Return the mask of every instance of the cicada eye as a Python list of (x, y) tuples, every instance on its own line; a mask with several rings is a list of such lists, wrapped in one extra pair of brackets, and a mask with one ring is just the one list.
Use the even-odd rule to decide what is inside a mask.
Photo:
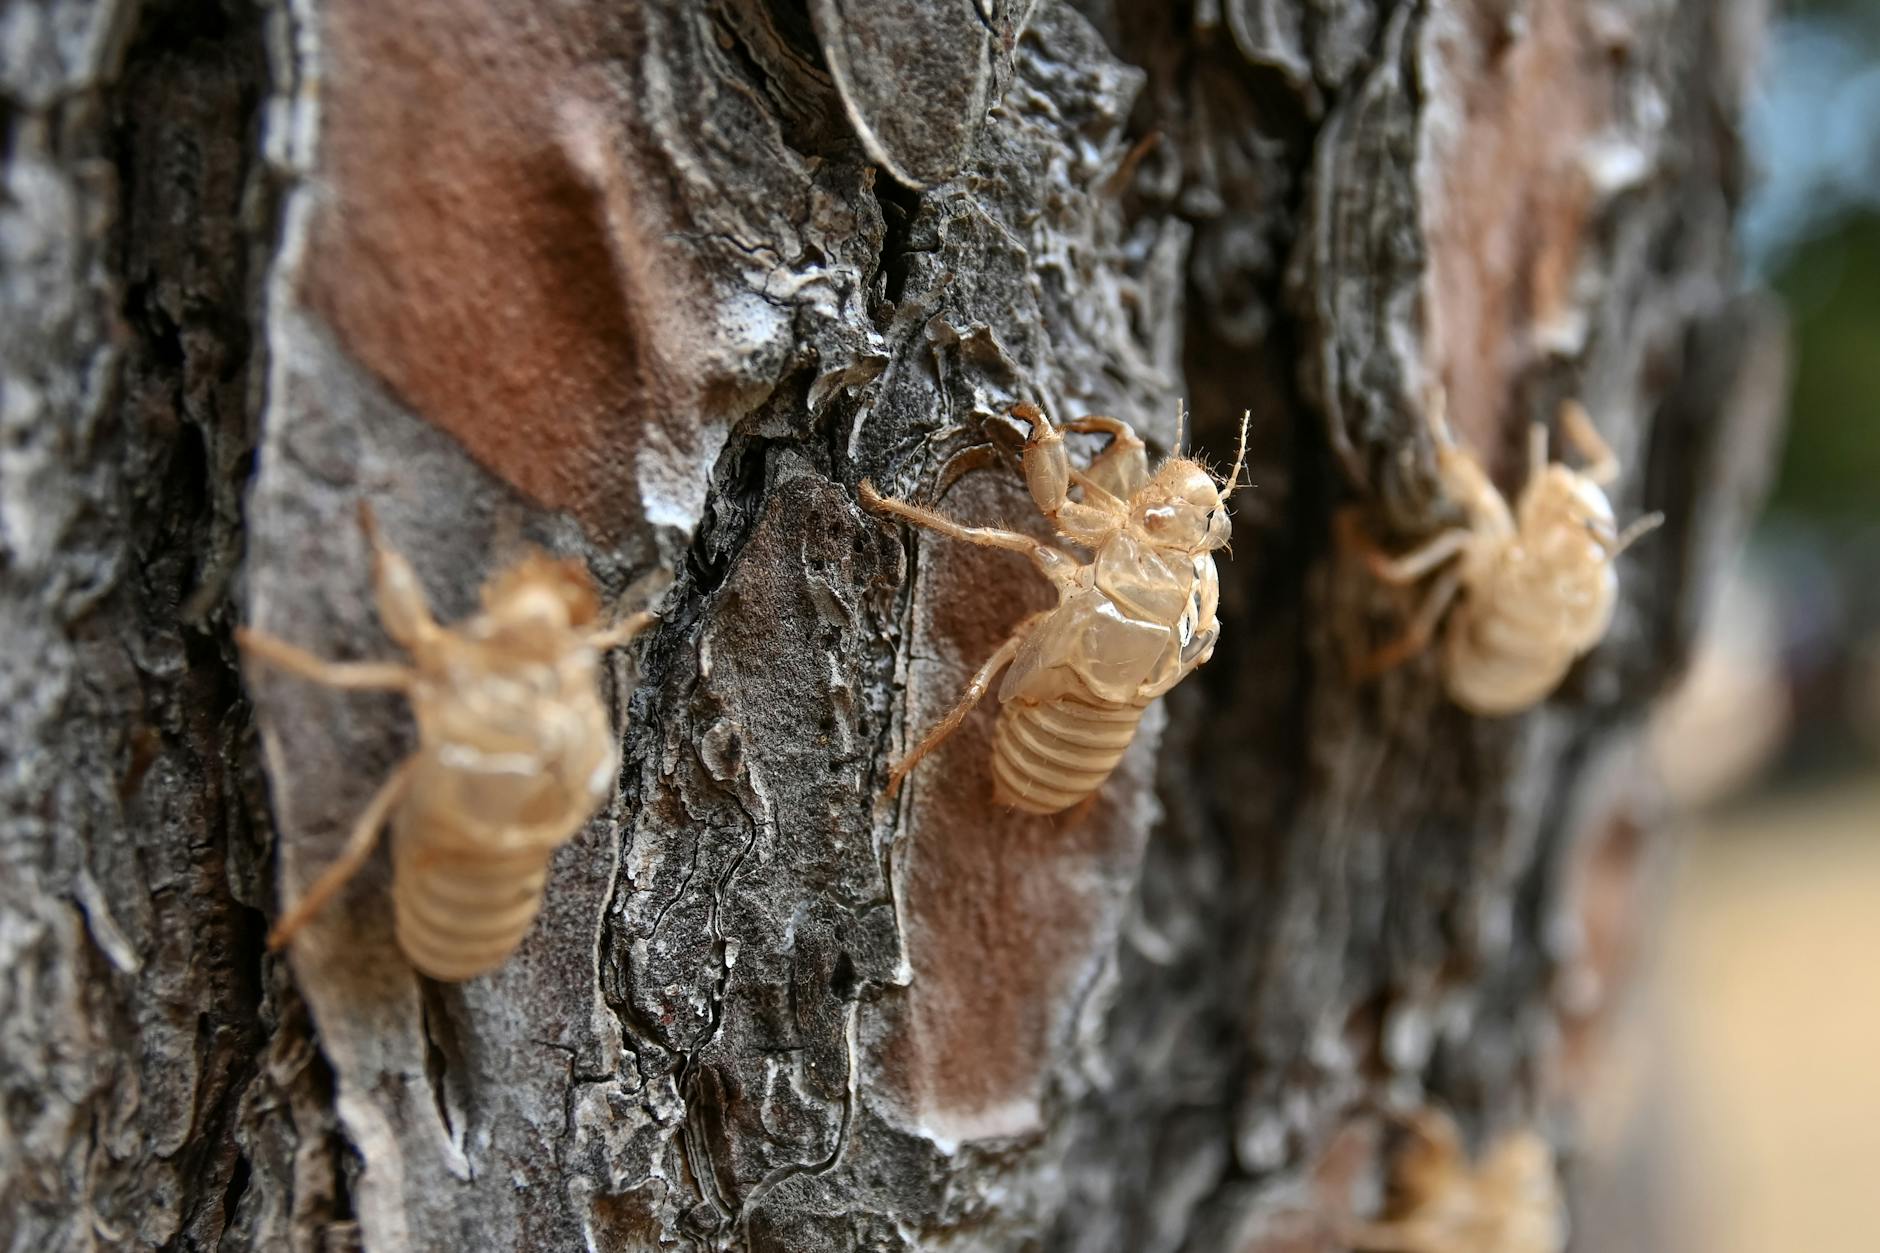
[(1142, 511), (1143, 526), (1151, 532), (1157, 534), (1167, 534), (1173, 530), (1178, 520), (1178, 512), (1173, 506), (1161, 505), (1148, 508)]
[(1181, 496), (1189, 503), (1205, 509), (1212, 510), (1219, 507), (1223, 500), (1218, 487), (1212, 480), (1203, 476), (1187, 484)]

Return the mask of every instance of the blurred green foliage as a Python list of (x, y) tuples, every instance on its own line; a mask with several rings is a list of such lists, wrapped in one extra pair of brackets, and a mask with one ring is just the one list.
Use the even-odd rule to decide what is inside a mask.
[(1849, 219), (1795, 251), (1774, 278), (1793, 318), (1795, 370), (1789, 432), (1772, 506), (1784, 514), (1810, 516), (1831, 524), (1880, 519), (1880, 216), (1863, 215)]

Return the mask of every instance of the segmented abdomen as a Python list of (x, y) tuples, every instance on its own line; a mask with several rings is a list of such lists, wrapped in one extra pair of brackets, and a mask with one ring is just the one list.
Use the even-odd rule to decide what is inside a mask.
[(515, 948), (534, 921), (541, 905), (551, 849), (525, 848), (508, 853), (466, 848), (450, 838), (451, 832), (415, 825), (397, 832), (393, 843), (395, 928), (400, 947), (417, 970), (439, 980), (462, 981), (498, 966)]
[(1543, 700), (1559, 684), (1575, 657), (1574, 651), (1550, 636), (1546, 629), (1512, 614), (1482, 611), (1477, 605), (1459, 605), (1447, 628), (1444, 642), (1443, 675), (1447, 692), (1457, 704), (1476, 715), (1499, 716), (1519, 712)]
[(993, 762), (996, 801), (1033, 814), (1054, 814), (1069, 808), (1091, 794), (1105, 781), (1133, 739), (1144, 710), (1144, 705), (1106, 702), (1090, 696), (1064, 694), (1042, 703), (1019, 699), (1003, 704), (994, 737)]

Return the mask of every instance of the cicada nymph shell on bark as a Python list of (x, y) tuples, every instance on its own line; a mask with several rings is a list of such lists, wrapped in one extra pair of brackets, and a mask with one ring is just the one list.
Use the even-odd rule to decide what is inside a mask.
[(1525, 1129), (1506, 1134), (1489, 1145), (1476, 1162), (1471, 1162), (1458, 1129), (1446, 1114), (1427, 1108), (1409, 1119), (1409, 1138), (1390, 1163), (1388, 1204), (1380, 1219), (1345, 1223), (1339, 1237), (1350, 1248), (1377, 1253), (1561, 1253), (1567, 1242), (1567, 1218), (1552, 1148), (1536, 1131)]
[[(1188, 456), (1172, 455), (1151, 473), (1145, 445), (1126, 422), (1094, 415), (1055, 426), (1035, 405), (1019, 404), (1011, 414), (1031, 427), (1023, 455), (1024, 474), (1034, 502), (1061, 539), (1090, 552), (1087, 560), (1027, 535), (1003, 529), (964, 526), (929, 510), (879, 494), (867, 480), (859, 487), (864, 506), (964, 542), (1025, 554), (1058, 591), (1057, 607), (1026, 618), (973, 676), (962, 699), (890, 772), (888, 795), (917, 764), (956, 731), (1004, 669), (993, 752), (996, 801), (1041, 816), (1062, 812), (1096, 792), (1132, 741), (1145, 708), (1210, 658), (1218, 635), (1218, 578), (1213, 553), (1229, 542), (1231, 525), (1226, 506), (1244, 465), (1247, 419), (1242, 420), (1239, 454), (1225, 481)], [(1072, 466), (1063, 431), (1105, 435), (1109, 442), (1085, 469)]]
[(600, 602), (584, 565), (532, 551), (485, 581), (479, 612), (451, 627), (435, 621), (412, 565), (378, 538), (368, 510), (360, 512), (372, 544), (377, 608), (387, 634), (409, 653), (409, 662), (329, 662), (260, 631), (240, 630), (236, 638), (247, 657), (303, 679), (338, 689), (401, 691), (410, 703), (418, 729), (419, 746), (386, 780), (358, 819), (341, 853), (279, 921), (268, 938), (271, 949), (284, 946), (362, 866), (388, 820), (391, 826), (395, 929), (400, 947), (416, 969), (439, 980), (461, 981), (493, 969), (513, 951), (539, 912), (551, 854), (580, 830), (613, 792), (618, 766), (617, 741), (599, 690), (601, 656), (639, 635), (656, 617), (644, 611), (609, 627), (597, 623)]
[(1521, 712), (1551, 695), (1577, 659), (1600, 642), (1612, 622), (1618, 589), (1614, 562), (1630, 545), (1663, 522), (1662, 514), (1646, 515), (1620, 532), (1605, 490), (1619, 475), (1619, 462), (1578, 403), (1568, 400), (1559, 412), (1563, 435), (1588, 463), (1582, 471), (1549, 459), (1547, 427), (1537, 422), (1531, 427), (1527, 479), (1512, 509), (1475, 457), (1452, 439), (1438, 392), (1426, 407), (1443, 485), (1467, 516), (1467, 525), (1443, 532), (1408, 553), (1390, 558), (1347, 527), (1347, 538), (1359, 548), (1376, 577), (1393, 584), (1412, 585), (1435, 573), (1405, 633), (1361, 666), (1361, 677), (1374, 677), (1425, 650), (1442, 626), (1441, 673), (1449, 697), (1469, 712), (1492, 716)]

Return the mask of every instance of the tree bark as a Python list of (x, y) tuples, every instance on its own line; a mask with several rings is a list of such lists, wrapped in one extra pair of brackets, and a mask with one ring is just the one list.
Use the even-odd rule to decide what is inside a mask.
[[(1314, 1250), (1336, 1248), (1329, 1221), (1376, 1187), (1376, 1110), (1440, 1103), (1477, 1136), (1538, 1122), (1572, 1165), (1573, 1109), (1621, 978), (1653, 826), (1636, 727), (1691, 645), (1713, 572), (1755, 506), (1780, 403), (1781, 322), (1735, 275), (1730, 229), (1743, 174), (1735, 127), (1759, 32), (1758, 0), (1426, 0), (595, 3), (513, 0), (15, 0), (1, 20), (0, 733), (0, 1246), (34, 1248)], [(624, 759), (618, 796), (554, 862), (544, 915), (506, 966), (459, 986), (415, 976), (393, 943), (382, 854), (284, 957), (264, 951), (266, 922), (323, 867), (414, 733), (396, 699), (329, 692), (238, 665), (237, 620), (332, 657), (386, 657), (354, 509), (365, 498), (448, 620), (523, 540), (583, 558), (614, 605), (637, 609), (670, 573), (658, 629), (613, 674)], [(1223, 460), (1242, 409), (1254, 429), (1214, 660), (1148, 715), (1123, 765), (1086, 811), (1035, 820), (991, 804), (988, 708), (884, 803), (886, 770), (1046, 590), (1022, 561), (905, 533), (858, 509), (861, 478), (967, 518), (1042, 527), (996, 436), (1012, 403), (1121, 415), (1165, 451), (1186, 397), (1196, 445)], [(1528, 424), (1578, 396), (1625, 460), (1620, 515), (1664, 509), (1667, 528), (1625, 557), (1615, 628), (1551, 701), (1516, 719), (1474, 719), (1444, 701), (1432, 659), (1357, 685), (1345, 662), (1402, 624), (1404, 605), (1332, 543), (1331, 514), (1352, 505), (1398, 546), (1453, 521), (1419, 415), (1439, 383), (1459, 437), (1514, 489)]]

